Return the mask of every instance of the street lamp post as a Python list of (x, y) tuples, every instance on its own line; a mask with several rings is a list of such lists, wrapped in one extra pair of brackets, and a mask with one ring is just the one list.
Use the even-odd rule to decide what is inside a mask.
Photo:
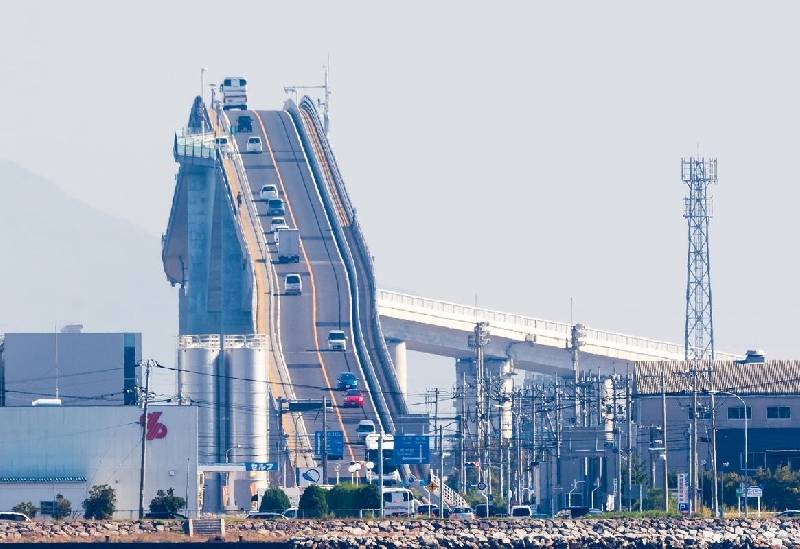
[(744, 500), (745, 516), (748, 516), (748, 498), (747, 494), (749, 486), (749, 475), (748, 452), (748, 409), (745, 401), (738, 395), (729, 391), (717, 391), (717, 393), (731, 396), (739, 400), (743, 404), (744, 424), (744, 476), (745, 480), (744, 485)]

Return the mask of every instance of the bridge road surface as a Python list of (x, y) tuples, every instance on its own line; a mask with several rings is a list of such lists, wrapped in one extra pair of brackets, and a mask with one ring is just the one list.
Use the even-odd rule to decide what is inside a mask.
[[(344, 460), (363, 460), (364, 451), (356, 432), (358, 421), (371, 418), (378, 425), (375, 409), (353, 349), (354, 340), (350, 323), (350, 294), (346, 274), (318, 191), (290, 116), (284, 111), (228, 111), (232, 127), (238, 126), (238, 116), (249, 113), (253, 119), (253, 133), (235, 133), (261, 223), (267, 234), (272, 261), (277, 272), (280, 308), (280, 335), (283, 351), (297, 399), (320, 399), (325, 395), (334, 402), (334, 409), (328, 411), (328, 430), (345, 430)], [(287, 225), (300, 230), (301, 256), (299, 263), (278, 263), (273, 234), (269, 232), (271, 218), (266, 215), (266, 203), (260, 200), (260, 188), (267, 183), (276, 185), (285, 204)], [(336, 390), (338, 375), (347, 371), (355, 373), (365, 398), (364, 408), (343, 408), (344, 393)], [(327, 351), (327, 336), (330, 329), (343, 329), (348, 337), (347, 352)], [(284, 276), (289, 273), (301, 274), (303, 286), (302, 296), (283, 295)], [(312, 438), (314, 431), (322, 430), (322, 413), (304, 413), (308, 433)], [(252, 135), (260, 135), (263, 145), (263, 153), (246, 153), (246, 141)], [(288, 444), (292, 449), (295, 443), (289, 439)], [(327, 473), (332, 476), (332, 468)]]

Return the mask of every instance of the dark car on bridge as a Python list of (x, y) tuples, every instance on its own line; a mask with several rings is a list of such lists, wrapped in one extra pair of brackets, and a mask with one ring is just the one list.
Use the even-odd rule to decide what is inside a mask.
[(338, 376), (337, 381), (339, 390), (358, 389), (358, 378), (351, 372), (344, 372)]
[(248, 133), (252, 132), (252, 120), (251, 116), (247, 115), (241, 115), (238, 119), (238, 126), (237, 131), (240, 133)]

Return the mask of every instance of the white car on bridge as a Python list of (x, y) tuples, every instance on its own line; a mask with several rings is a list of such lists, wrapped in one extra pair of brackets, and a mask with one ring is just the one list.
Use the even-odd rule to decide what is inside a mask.
[(260, 196), (261, 200), (267, 200), (278, 199), (278, 191), (276, 186), (272, 184), (266, 184), (268, 185), (263, 185), (260, 191)]
[(250, 136), (247, 142), (246, 149), (248, 153), (263, 153), (263, 147), (261, 138), (257, 136)]

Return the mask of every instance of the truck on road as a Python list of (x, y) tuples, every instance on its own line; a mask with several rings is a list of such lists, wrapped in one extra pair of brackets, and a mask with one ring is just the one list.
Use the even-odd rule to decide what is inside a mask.
[(300, 237), (298, 229), (281, 229), (276, 232), (278, 259), (279, 263), (299, 262), (300, 254)]

